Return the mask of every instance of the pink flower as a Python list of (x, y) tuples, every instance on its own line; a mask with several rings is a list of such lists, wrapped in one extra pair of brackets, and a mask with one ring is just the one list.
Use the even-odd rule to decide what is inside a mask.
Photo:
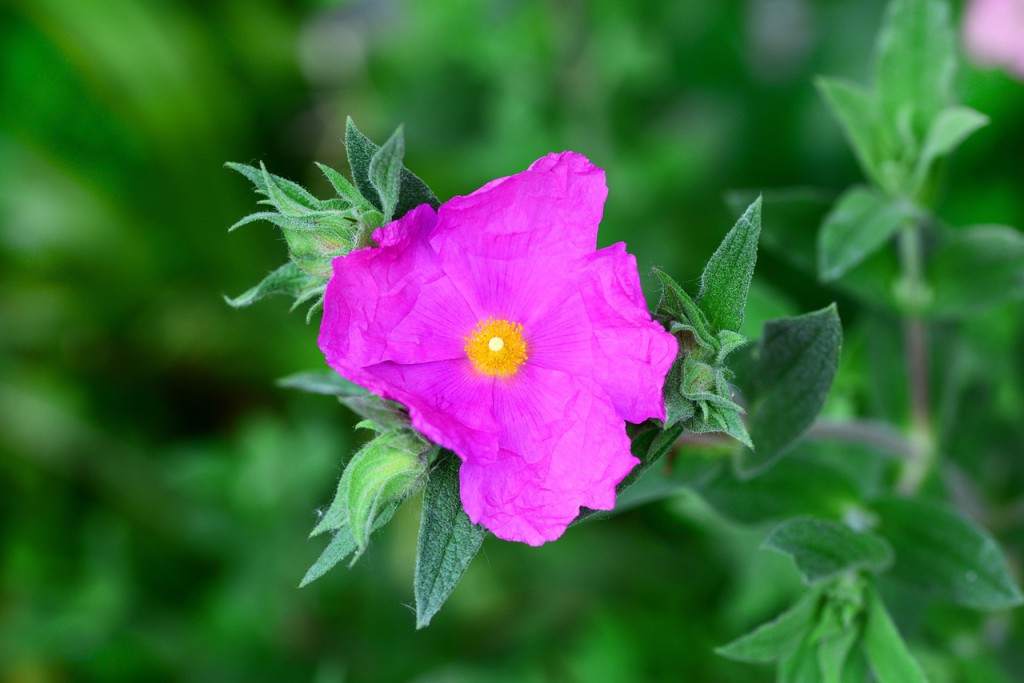
[(583, 506), (605, 510), (614, 508), (615, 487), (636, 464), (623, 423), (666, 417), (661, 386), (677, 352), (677, 341), (650, 317), (640, 286), (636, 262), (621, 243), (596, 251), (596, 236), (607, 192), (604, 173), (579, 154), (568, 152), (543, 157), (522, 173), (492, 181), (472, 194), (451, 199), (436, 211), (424, 204), (373, 234), (380, 247), (361, 250), (336, 259), (326, 294), (319, 343), (329, 364), (344, 377), (408, 407), (414, 428), (461, 457), (461, 499), (468, 516), (502, 538), (537, 545), (559, 537)]
[(973, 60), (982, 65), (1002, 66), (1007, 68), (1019, 78), (1024, 78), (1024, 0), (972, 0), (966, 10), (964, 18), (964, 38), (966, 50)]

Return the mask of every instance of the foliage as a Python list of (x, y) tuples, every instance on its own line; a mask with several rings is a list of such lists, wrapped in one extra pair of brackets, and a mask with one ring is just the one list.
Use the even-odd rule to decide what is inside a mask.
[[(771, 14), (776, 3), (406, 3), (314, 5), (69, 3), (42, 0), (0, 7), (0, 375), (0, 528), (1, 678), (43, 680), (657, 680), (768, 681), (777, 672), (711, 654), (719, 646), (818, 592), (819, 630), (795, 634), (783, 672), (842, 672), (854, 680), (875, 679), (1008, 682), (1024, 678), (1024, 636), (1014, 590), (1020, 578), (1023, 421), (1021, 233), (1024, 172), (1015, 157), (1024, 89), (1001, 74), (962, 67), (954, 79), (965, 101), (930, 102), (880, 134), (880, 79), (828, 98), (868, 101), (834, 126), (809, 86), (815, 73), (860, 75), (883, 1), (795, 2), (792, 15)], [(411, 614), (419, 493), (376, 533), (360, 564), (296, 590), (296, 584), (330, 539), (304, 540), (314, 502), (332, 500), (344, 454), (358, 451), (365, 437), (333, 400), (274, 388), (272, 379), (318, 365), (314, 331), (272, 304), (225, 315), (217, 291), (240, 292), (281, 263), (282, 248), (253, 225), (227, 238), (223, 229), (251, 210), (251, 197), (221, 163), (235, 158), (302, 182), (318, 202), (344, 197), (345, 186), (307, 162), (315, 157), (339, 168), (347, 111), (381, 142), (401, 119), (410, 138), (407, 160), (443, 197), (464, 191), (556, 148), (584, 150), (610, 173), (603, 241), (628, 240), (643, 269), (656, 265), (697, 299), (701, 271), (726, 226), (763, 192), (760, 251), (739, 334), (752, 340), (712, 367), (732, 372), (729, 400), (753, 414), (742, 380), (765, 323), (839, 304), (843, 352), (823, 412), (781, 459), (749, 480), (736, 475), (743, 456), (727, 439), (637, 426), (634, 452), (661, 456), (620, 498), (621, 513), (599, 524), (579, 524), (554, 546), (533, 551), (489, 539), (429, 628), (416, 632)], [(835, 609), (831, 579), (804, 588), (792, 557), (757, 550), (776, 525), (809, 518), (880, 538), (894, 550), (889, 569), (859, 569)], [(885, 225), (823, 237), (819, 228), (845, 190), (856, 187), (913, 218), (921, 229), (919, 282), (901, 277), (902, 227), (873, 247)], [(903, 319), (924, 323), (930, 420), (912, 406)], [(323, 372), (283, 380), (343, 397), (366, 413), (395, 412)], [(942, 524), (958, 531), (957, 552), (914, 555)], [(901, 520), (893, 500), (926, 507), (935, 523), (921, 529)], [(737, 185), (760, 189), (740, 194), (729, 217), (715, 200)], [(861, 146), (887, 167), (856, 177)], [(865, 136), (850, 154), (839, 141), (852, 125)], [(818, 271), (824, 246), (841, 272)], [(648, 302), (657, 302), (658, 277), (649, 277)], [(912, 575), (933, 568), (921, 593)], [(301, 230), (285, 246), (301, 254)], [(789, 183), (821, 188), (762, 189)]]

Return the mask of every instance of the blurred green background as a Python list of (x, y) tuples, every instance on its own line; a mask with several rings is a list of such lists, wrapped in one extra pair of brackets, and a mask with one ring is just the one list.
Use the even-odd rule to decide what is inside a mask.
[[(819, 72), (866, 80), (883, 0), (770, 0), (628, 3), (617, 0), (284, 2), (131, 0), (8, 0), (0, 14), (0, 682), (69, 681), (768, 681), (772, 671), (729, 663), (711, 650), (779, 610), (799, 589), (788, 562), (755, 549), (764, 531), (725, 523), (689, 497), (639, 508), (610, 521), (576, 527), (556, 543), (537, 549), (490, 540), (432, 627), (414, 631), (411, 584), (419, 501), (408, 504), (353, 570), (338, 569), (304, 590), (295, 586), (323, 545), (305, 538), (356, 441), (352, 417), (330, 398), (292, 394), (273, 385), (284, 374), (323, 367), (315, 333), (283, 300), (238, 312), (225, 307), (221, 294), (238, 294), (286, 259), (284, 244), (270, 225), (252, 225), (229, 236), (225, 228), (252, 210), (256, 198), (246, 180), (222, 168), (224, 161), (263, 162), (274, 172), (326, 193), (314, 159), (342, 169), (345, 114), (377, 141), (405, 123), (408, 164), (444, 199), (521, 169), (546, 152), (573, 148), (607, 170), (610, 192), (600, 243), (627, 240), (644, 273), (657, 264), (690, 285), (734, 218), (721, 199), (729, 189), (814, 185), (836, 192), (860, 178), (853, 158), (811, 84)], [(966, 103), (992, 116), (993, 124), (968, 143), (949, 170), (940, 214), (952, 222), (1024, 224), (1024, 86), (999, 73), (967, 69), (960, 76)], [(1022, 630), (1005, 616), (983, 617), (948, 609), (914, 641), (937, 650), (961, 641), (965, 661), (994, 645), (1004, 668), (1024, 676)], [(838, 297), (766, 252), (756, 277), (751, 326), (770, 315), (816, 308)], [(1020, 499), (1019, 429), (1022, 381), (992, 398), (992, 416), (972, 428), (1004, 432), (988, 480), (1004, 500)], [(1002, 309), (977, 337), (1003, 358), (1024, 352), (1019, 310)], [(1024, 512), (996, 531), (1015, 563), (1024, 548)], [(857, 394), (857, 366), (849, 366), (837, 390)], [(839, 297), (848, 330), (858, 321), (858, 304)], [(982, 623), (999, 636), (982, 646), (970, 639)]]

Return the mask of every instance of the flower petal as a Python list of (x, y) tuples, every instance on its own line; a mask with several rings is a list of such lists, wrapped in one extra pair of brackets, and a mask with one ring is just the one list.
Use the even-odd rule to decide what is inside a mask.
[(374, 234), (386, 247), (360, 250), (333, 260), (334, 275), (327, 285), (319, 342), (329, 364), (348, 379), (361, 383), (362, 368), (382, 362), (419, 363), (464, 357), (464, 338), (474, 327), (476, 319), (460, 292), (444, 274), (427, 239), (436, 222), (436, 215), (430, 205), (422, 205)]
[(603, 171), (578, 154), (566, 152), (547, 156), (534, 163), (527, 171), (491, 182), (470, 195), (451, 199), (439, 209), (437, 226), (430, 239), (447, 274), (454, 280), (478, 314), (498, 316), (526, 324), (526, 319), (539, 303), (559, 293), (551, 285), (557, 276), (596, 248), (596, 237), (607, 192)]
[(494, 378), (485, 376), (473, 370), (467, 358), (411, 365), (387, 362), (365, 368), (367, 388), (390, 400), (397, 401), (407, 407), (414, 427), (432, 441), (461, 454), (474, 453), (485, 459), (497, 452), (501, 429), (494, 417)]
[(578, 515), (581, 506), (597, 509), (614, 509), (615, 487), (639, 461), (630, 454), (630, 442), (625, 432), (623, 423), (608, 400), (584, 385), (577, 385), (572, 399), (564, 410), (564, 416), (551, 427), (543, 441), (544, 457), (531, 463), (517, 454), (503, 449), (492, 459), (465, 458), (460, 471), (462, 503), (471, 520), (484, 525), (500, 538), (536, 545), (558, 538)]
[(593, 329), (593, 370), (596, 381), (607, 393), (620, 416), (631, 422), (638, 423), (651, 417), (665, 420), (665, 411), (662, 386), (678, 352), (678, 341), (650, 316), (641, 288), (635, 257), (627, 252), (622, 242), (593, 253), (578, 274), (580, 296)]

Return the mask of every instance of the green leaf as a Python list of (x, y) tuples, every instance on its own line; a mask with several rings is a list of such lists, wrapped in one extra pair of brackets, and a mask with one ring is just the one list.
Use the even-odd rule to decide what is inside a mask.
[(774, 528), (764, 541), (763, 547), (788, 555), (793, 559), (805, 582), (812, 585), (845, 573), (865, 570), (873, 572), (883, 571), (892, 563), (892, 550), (884, 540), (869, 532), (858, 532), (839, 522), (804, 517), (786, 521)]
[(289, 201), (307, 207), (316, 207), (320, 201), (300, 185), (275, 175), (267, 173), (261, 162), (260, 168), (232, 162), (228, 162), (224, 166), (243, 175), (255, 185), (258, 192), (269, 197), (271, 192), (267, 178), (276, 186), (276, 190), (284, 194)]
[(744, 335), (728, 330), (720, 330), (717, 336), (719, 350), (714, 363), (719, 366), (723, 366), (728, 356), (734, 351), (746, 345), (749, 341)]
[[(375, 527), (373, 520), (389, 504), (399, 502), (414, 491), (425, 472), (426, 457), (421, 457), (428, 445), (417, 435), (408, 429), (394, 427), (389, 424), (379, 424), (371, 420), (364, 420), (356, 428), (369, 425), (379, 433), (355, 454), (345, 468), (331, 505), (321, 516), (309, 537), (351, 525), (358, 548), (365, 548), (367, 526)], [(404, 479), (400, 468), (404, 463), (413, 471)], [(404, 456), (410, 455), (420, 462), (414, 464), (402, 462)], [(393, 475), (394, 480), (387, 480), (388, 475)], [(354, 477), (357, 481), (353, 488)]]
[(235, 308), (245, 307), (257, 302), (269, 296), (276, 295), (298, 296), (299, 292), (311, 284), (316, 282), (316, 278), (305, 272), (294, 263), (289, 262), (269, 274), (256, 286), (234, 298), (224, 297), (227, 304)]
[[(384, 205), (371, 180), (370, 165), (379, 147), (358, 130), (351, 118), (347, 118), (346, 128), (346, 146), (354, 183), (362, 195), (377, 209), (383, 211)], [(400, 191), (392, 219), (397, 219), (416, 206), (426, 203), (436, 208), (440, 206), (440, 202), (423, 181), (406, 168), (401, 170)]]
[(663, 390), (666, 411), (665, 428), (671, 427), (692, 417), (695, 411), (693, 402), (683, 396), (681, 390), (683, 379), (683, 371), (684, 361), (677, 358), (667, 374)]
[(728, 395), (728, 387), (724, 386), (724, 380), (721, 376), (721, 370), (701, 361), (697, 360), (694, 354), (687, 354), (684, 359), (683, 364), (682, 395), (693, 402), (704, 402), (725, 407), (735, 407)]
[[(860, 636), (859, 629), (847, 627), (839, 631), (823, 636), (818, 645), (817, 652), (818, 666), (822, 683), (844, 683), (844, 674), (848, 669), (847, 665), (851, 654), (857, 654), (854, 650)], [(865, 678), (854, 679), (859, 683)]]
[(738, 406), (734, 404), (726, 406), (711, 406), (710, 412), (711, 416), (710, 422), (719, 426), (716, 430), (726, 434), (735, 439), (748, 448), (754, 448), (753, 443), (748, 430), (741, 416), (743, 410)]
[(839, 123), (866, 177), (879, 184), (883, 181), (879, 169), (879, 151), (877, 147), (875, 135), (877, 116), (875, 104), (871, 93), (859, 85), (838, 79), (820, 77), (814, 81), (819, 92)]
[(296, 373), (277, 380), (276, 384), (281, 387), (317, 394), (343, 396), (367, 396), (367, 390), (340, 376), (336, 371), (312, 371)]
[(928, 683), (917, 662), (911, 654), (887, 611), (883, 602), (874, 588), (869, 586), (866, 591), (868, 600), (867, 617), (862, 638), (862, 647), (878, 683)]
[(818, 646), (808, 638), (799, 645), (797, 649), (780, 658), (777, 679), (778, 683), (819, 683), (821, 674), (818, 662)]
[(994, 610), (1011, 608), (1024, 602), (1020, 590), (1011, 578), (999, 546), (988, 533), (948, 508), (938, 504), (921, 500), (900, 498), (887, 498), (875, 502), (873, 507), (882, 520), (876, 530), (890, 542), (896, 553), (895, 561), (889, 575), (911, 587), (932, 596), (977, 609)]
[(932, 121), (952, 100), (952, 89), (956, 66), (956, 45), (950, 19), (948, 3), (944, 0), (893, 0), (889, 6), (885, 22), (879, 36), (877, 50), (876, 90), (881, 111), (892, 127), (898, 131), (902, 119), (908, 121), (912, 132), (918, 141), (922, 140)]
[(371, 159), (368, 171), (371, 183), (381, 200), (382, 211), (385, 223), (390, 221), (396, 207), (400, 193), (402, 162), (405, 150), (403, 132), (400, 125), (383, 146), (376, 151)]
[(933, 120), (926, 136), (923, 149), (918, 161), (915, 172), (915, 190), (923, 185), (927, 179), (927, 175), (935, 161), (951, 153), (976, 131), (988, 124), (989, 120), (987, 116), (971, 108), (962, 106), (953, 106), (945, 109)]
[(346, 475), (350, 477), (347, 494), (348, 522), (358, 547), (364, 549), (376, 519), (388, 505), (402, 500), (414, 491), (426, 472), (426, 457), (422, 457), (426, 449), (424, 442), (410, 432), (394, 431), (380, 434), (360, 450), (346, 466)]
[[(310, 534), (310, 538), (329, 531), (338, 531), (348, 527), (348, 493), (351, 476), (351, 471), (347, 466), (339, 480), (335, 495), (329, 507), (320, 517)], [(352, 534), (350, 527), (348, 534)], [(353, 544), (356, 541), (353, 536)]]
[(317, 162), (316, 164), (334, 188), (339, 197), (350, 205), (363, 209), (372, 208), (365, 199), (353, 185), (340, 173), (334, 169), (324, 164)]
[(285, 184), (282, 180), (270, 174), (261, 161), (260, 166), (263, 175), (264, 185), (267, 195), (274, 206), (282, 215), (290, 217), (303, 217), (318, 209), (319, 202), (303, 189), (300, 194), (295, 189), (300, 187), (293, 183)]
[(658, 305), (655, 310), (656, 317), (671, 327), (675, 327), (672, 332), (686, 331), (693, 334), (696, 342), (702, 347), (714, 347), (715, 340), (705, 315), (698, 306), (672, 277), (658, 268), (654, 268), (653, 272), (659, 279), (662, 286), (662, 294)]
[(840, 321), (834, 304), (825, 309), (793, 318), (786, 318), (768, 322), (748, 368), (751, 384), (748, 409), (751, 436), (756, 450), (741, 451), (738, 467), (741, 474), (748, 477), (763, 471), (784, 455), (810, 426), (824, 403), (836, 372), (842, 339)]
[(973, 315), (1005, 302), (1024, 299), (1024, 235), (1010, 227), (987, 225), (967, 228), (948, 235), (929, 263), (928, 278), (933, 294), (927, 311), (932, 315), (957, 317)]
[(364, 198), (379, 210), (383, 209), (379, 195), (371, 183), (369, 169), (372, 159), (379, 147), (367, 138), (356, 126), (350, 116), (346, 122), (346, 130), (345, 141), (347, 156), (351, 171), (354, 184)]
[[(332, 275), (331, 257), (326, 254), (321, 236), (293, 230), (284, 230), (283, 233), (288, 246), (290, 259), (302, 270), (315, 278), (312, 282), (325, 281)], [(341, 245), (332, 245), (332, 251)]]
[(452, 453), (444, 451), (431, 470), (423, 499), (423, 513), (419, 532), (414, 583), (417, 629), (426, 627), (462, 578), (480, 547), (486, 534), (486, 528), (471, 523), (462, 506), (459, 485), (459, 459)]
[(232, 232), (238, 228), (251, 223), (259, 221), (268, 221), (282, 228), (290, 226), (290, 221), (276, 212), (266, 211), (255, 212), (244, 217), (228, 228), (228, 232)]
[(772, 621), (761, 625), (751, 632), (715, 650), (718, 654), (735, 660), (754, 663), (761, 662), (770, 662), (794, 653), (801, 645), (816, 623), (819, 609), (820, 595), (819, 591), (812, 591), (807, 593), (790, 609)]
[(707, 264), (701, 278), (701, 286), (697, 302), (715, 333), (723, 329), (738, 332), (742, 324), (748, 294), (757, 256), (757, 246), (761, 228), (761, 200), (759, 196), (749, 207), (726, 236)]
[(818, 266), (820, 279), (826, 282), (837, 279), (886, 244), (915, 214), (914, 206), (904, 201), (888, 199), (875, 190), (859, 186), (852, 188), (842, 195), (831, 212), (826, 216), (818, 237)]
[[(332, 537), (328, 545), (320, 556), (309, 569), (299, 584), (300, 589), (319, 578), (358, 549), (358, 545), (351, 529), (347, 524), (343, 524)], [(397, 503), (385, 507), (377, 516), (372, 531), (374, 532), (389, 522), (398, 507)]]

